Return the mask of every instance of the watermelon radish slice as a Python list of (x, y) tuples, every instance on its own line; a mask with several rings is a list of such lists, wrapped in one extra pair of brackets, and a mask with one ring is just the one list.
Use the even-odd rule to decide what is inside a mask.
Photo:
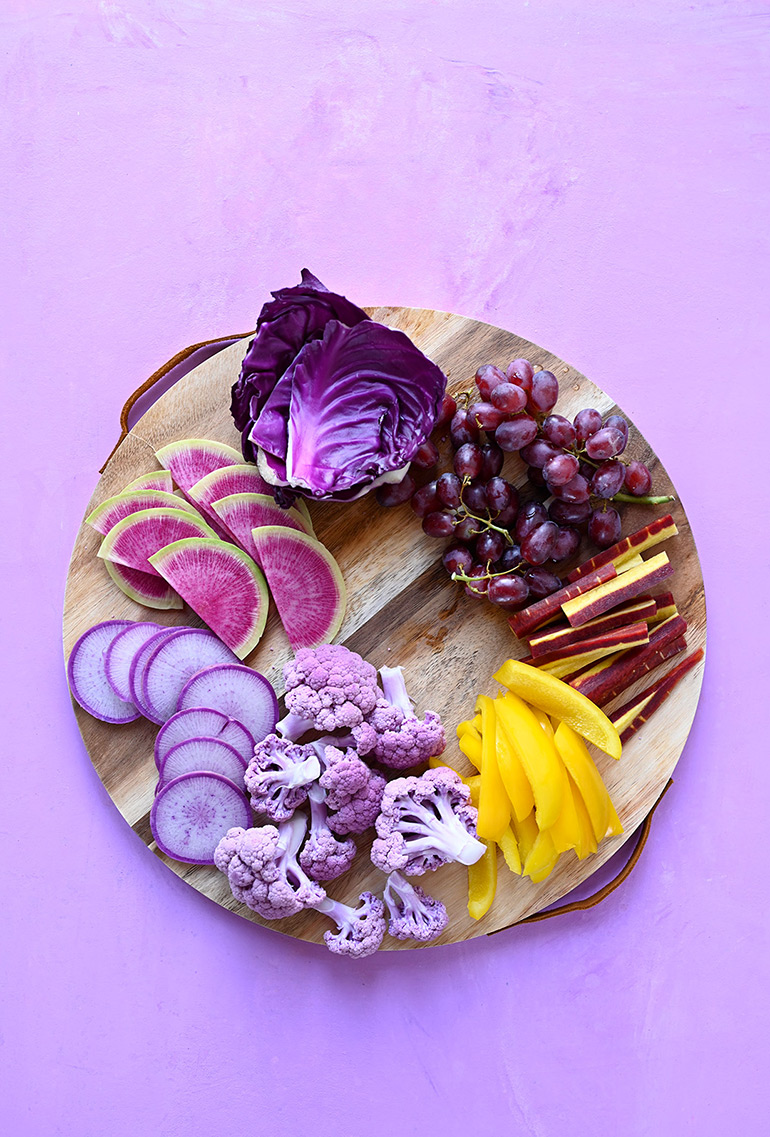
[(139, 490), (141, 491), (125, 492), (107, 499), (96, 508), (86, 519), (86, 523), (103, 535), (107, 534), (117, 522), (141, 510), (153, 508), (168, 508), (181, 509), (200, 518), (200, 515), (193, 505), (169, 492), (153, 490)]
[(155, 649), (179, 629), (171, 628), (161, 630), (138, 648), (130, 665), (129, 672), (129, 686), (132, 701), (144, 717), (154, 721), (152, 709), (145, 704), (142, 691), (143, 685), (144, 672), (148, 662)]
[(169, 637), (158, 643), (147, 659), (141, 679), (141, 702), (148, 718), (159, 724), (163, 723), (175, 713), (180, 695), (189, 678), (199, 670), (221, 663), (237, 663), (236, 657), (213, 633), (202, 629), (182, 628), (174, 631)]
[(261, 674), (244, 665), (234, 664), (213, 665), (192, 676), (181, 692), (178, 701), (178, 710), (203, 706), (218, 710), (244, 724), (257, 743), (273, 732), (278, 718), (278, 706), (275, 693), (269, 681)]
[(172, 542), (189, 537), (203, 537), (218, 540), (212, 529), (199, 517), (182, 509), (167, 508), (155, 509), (151, 508), (134, 513), (117, 522), (103, 539), (97, 554), (100, 558), (118, 563), (152, 575), (162, 575), (149, 563), (149, 557)]
[(184, 605), (182, 598), (160, 577), (105, 560), (104, 565), (112, 580), (122, 592), (137, 603), (146, 607), (162, 610), (182, 609)]
[(164, 629), (160, 625), (150, 622), (139, 622), (131, 624), (118, 633), (107, 648), (105, 655), (105, 674), (108, 682), (119, 698), (132, 703), (132, 695), (130, 685), (130, 669), (136, 653), (141, 646)]
[(141, 475), (129, 483), (123, 490), (124, 493), (129, 492), (145, 490), (156, 490), (170, 493), (174, 489), (174, 485), (172, 477), (169, 471), (162, 469)]
[(308, 532), (305, 518), (294, 508), (284, 509), (277, 505), (272, 497), (256, 493), (236, 493), (212, 502), (210, 506), (240, 547), (259, 564), (258, 556), (252, 535), (252, 529), (263, 526), (280, 525), (303, 532)]
[(343, 577), (336, 561), (322, 544), (306, 534), (280, 526), (268, 526), (254, 529), (252, 534), (260, 561), (292, 649), (311, 648), (331, 641), (339, 630), (345, 613), (346, 593)]
[(171, 716), (161, 728), (156, 737), (154, 752), (156, 765), (159, 769), (168, 751), (178, 744), (191, 738), (202, 737), (214, 738), (233, 747), (247, 763), (253, 755), (254, 739), (248, 730), (238, 721), (220, 711), (199, 707), (192, 707)]
[(97, 624), (84, 633), (75, 643), (68, 659), (67, 672), (70, 690), (77, 703), (92, 716), (102, 721), (115, 724), (127, 723), (135, 720), (140, 716), (135, 704), (119, 697), (108, 682), (105, 667), (105, 655), (117, 635), (132, 626), (130, 621), (112, 620)]
[(254, 562), (243, 550), (224, 542), (194, 537), (173, 542), (150, 556), (150, 564), (182, 597), (238, 658), (242, 659), (254, 649), (264, 631), (268, 611), (269, 597), (264, 576)]
[(306, 530), (311, 536), (315, 536), (315, 532), (313, 526), (309, 510), (304, 498), (297, 497), (292, 508), (296, 509), (304, 518), (306, 522)]
[(205, 510), (214, 502), (232, 494), (241, 493), (253, 493), (271, 495), (272, 487), (262, 479), (254, 465), (241, 462), (240, 464), (221, 467), (214, 470), (188, 488), (188, 497)]
[(170, 472), (176, 485), (186, 493), (197, 482), (214, 470), (226, 466), (243, 464), (243, 455), (232, 447), (212, 440), (194, 439), (183, 439), (172, 443), (156, 451), (156, 458), (161, 465)]
[(216, 738), (196, 737), (182, 741), (169, 750), (161, 763), (159, 789), (164, 784), (184, 774), (202, 771), (220, 774), (227, 778), (241, 790), (245, 789), (244, 776), (248, 763), (240, 756), (237, 750), (228, 744)]
[(213, 864), (215, 847), (231, 827), (249, 828), (252, 818), (249, 802), (241, 790), (226, 778), (216, 773), (197, 772), (182, 775), (164, 785), (155, 798), (150, 815), (150, 827), (159, 850), (174, 860), (196, 864)]

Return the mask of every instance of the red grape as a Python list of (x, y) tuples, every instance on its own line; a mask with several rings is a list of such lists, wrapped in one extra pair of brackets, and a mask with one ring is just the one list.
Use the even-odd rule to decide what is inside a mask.
[(521, 547), (522, 555), (527, 562), (532, 565), (540, 565), (550, 558), (553, 550), (558, 532), (558, 526), (553, 522), (549, 520), (542, 523), (525, 535), (521, 541)]
[(627, 420), (623, 417), (619, 415), (610, 415), (605, 421), (604, 425), (614, 427), (620, 430), (621, 434), (623, 434), (625, 442), (624, 446), (628, 443), (629, 429)]
[(590, 500), (579, 502), (571, 502), (555, 500), (548, 506), (548, 514), (550, 519), (561, 525), (576, 525), (585, 522), (591, 514)]
[(483, 401), (474, 403), (468, 407), (467, 415), (483, 429), (489, 431), (494, 431), (504, 419), (504, 413), (496, 407), (490, 402)]
[(621, 453), (625, 446), (625, 442), (622, 432), (616, 427), (608, 426), (600, 429), (586, 441), (586, 454), (593, 460), (604, 460), (612, 458)]
[(474, 562), (467, 574), (471, 579), (471, 583), (466, 585), (465, 589), (468, 594), (474, 596), (485, 595), (488, 588), (489, 580), (486, 566), (477, 562)]
[(498, 475), (502, 468), (504, 460), (503, 452), (500, 449), (494, 442), (486, 442), (481, 446), (482, 458), (482, 465), (480, 476), (485, 481)]
[(588, 535), (594, 543), (601, 548), (607, 548), (615, 543), (620, 539), (621, 531), (621, 521), (619, 513), (613, 507), (601, 510), (594, 510), (589, 520), (588, 527)]
[(576, 433), (576, 437), (579, 442), (585, 441), (601, 428), (602, 422), (602, 417), (600, 412), (593, 408), (585, 408), (577, 413), (573, 421)]
[(506, 371), (506, 377), (508, 381), (520, 387), (528, 393), (531, 389), (534, 369), (531, 363), (527, 359), (519, 358), (510, 363)]
[(530, 415), (521, 415), (513, 419), (502, 423), (495, 431), (495, 441), (503, 451), (510, 452), (519, 450), (533, 440), (537, 433), (537, 423)]
[(566, 452), (561, 452), (550, 458), (543, 467), (543, 477), (550, 488), (557, 486), (563, 486), (570, 482), (578, 473), (579, 465), (577, 458), (573, 455)]
[(459, 408), (452, 419), (450, 431), (452, 444), (456, 449), (465, 444), (477, 442), (480, 435), (480, 429), (474, 420), (470, 419), (465, 408)]
[(505, 508), (511, 503), (512, 497), (512, 490), (515, 494), (515, 491), (511, 485), (501, 477), (494, 477), (487, 482), (486, 487), (486, 495), (489, 507), (492, 511), (497, 512)]
[(576, 440), (576, 434), (575, 427), (563, 415), (551, 414), (542, 422), (541, 431), (543, 438), (557, 447), (567, 448), (573, 446)]
[(487, 364), (478, 368), (475, 378), (477, 387), (483, 400), (489, 400), (493, 389), (500, 384), (506, 381), (506, 377), (500, 369), (496, 366)]
[(480, 535), (476, 540), (475, 551), (476, 556), (480, 562), (487, 564), (498, 559), (502, 554), (505, 547), (505, 543), (502, 535), (494, 531), (489, 531)]
[(439, 457), (439, 453), (435, 444), (429, 438), (421, 445), (415, 453), (412, 459), (412, 463), (419, 468), (431, 468), (437, 464)]
[(551, 410), (557, 401), (559, 392), (558, 381), (553, 373), (546, 370), (535, 372), (532, 381), (532, 386), (529, 396), (529, 404), (536, 412), (543, 413)]
[(643, 496), (649, 494), (652, 487), (652, 479), (651, 472), (645, 464), (639, 461), (631, 461), (625, 469), (624, 479), (626, 488), (628, 492), (635, 496)]
[(445, 393), (443, 397), (435, 424), (436, 429), (442, 427), (451, 421), (457, 410), (457, 402), (450, 394)]
[(517, 519), (519, 504), (518, 499), (518, 495), (514, 489), (516, 495), (509, 505), (495, 514), (494, 519), (495, 524), (505, 527), (509, 526)]
[(481, 482), (473, 482), (464, 489), (462, 493), (462, 502), (471, 513), (478, 515), (487, 511), (488, 502), (485, 485)]
[(435, 511), (427, 514), (422, 521), (422, 527), (426, 535), (438, 538), (451, 536), (455, 528), (455, 520), (454, 515), (446, 511)]
[(586, 478), (581, 474), (576, 474), (569, 482), (562, 486), (556, 486), (552, 487), (553, 495), (560, 500), (572, 503), (583, 502), (588, 501), (590, 494), (589, 484)]
[(548, 570), (541, 567), (533, 567), (523, 574), (533, 596), (539, 599), (543, 598), (558, 590), (562, 585), (560, 578)]
[(534, 468), (542, 469), (547, 461), (561, 452), (560, 448), (554, 446), (543, 438), (537, 437), (520, 451), (521, 456), (527, 465)]
[(551, 554), (551, 560), (557, 563), (562, 561), (574, 555), (580, 544), (580, 533), (574, 528), (565, 527), (559, 529)]
[(453, 464), (455, 472), (462, 478), (475, 478), (479, 476), (482, 467), (483, 457), (480, 447), (474, 443), (465, 443), (455, 452)]
[(521, 508), (516, 522), (515, 531), (516, 539), (520, 542), (532, 531), (548, 519), (548, 515), (544, 506), (538, 502), (528, 502)]
[(600, 464), (594, 473), (591, 482), (591, 491), (593, 495), (606, 499), (611, 498), (622, 489), (625, 477), (625, 468), (622, 463), (611, 459)]
[(523, 562), (519, 545), (512, 545), (505, 548), (499, 560), (499, 563), (502, 570), (507, 571), (518, 568)]
[(490, 402), (504, 414), (515, 414), (525, 409), (528, 394), (520, 387), (508, 382), (504, 382), (496, 387), (491, 393)]
[(521, 607), (528, 597), (529, 593), (529, 587), (527, 583), (521, 576), (507, 575), (492, 578), (489, 583), (487, 594), (490, 601), (501, 607), (510, 609)]
[(458, 475), (452, 472), (445, 472), (438, 479), (436, 485), (436, 492), (441, 504), (451, 508), (456, 508), (460, 505), (461, 497), (462, 481)]
[(471, 544), (484, 528), (483, 524), (473, 517), (465, 517), (458, 522), (455, 528), (454, 535), (454, 539), (459, 542)]
[(442, 562), (448, 573), (461, 572), (467, 574), (473, 563), (473, 557), (470, 551), (467, 547), (460, 545), (452, 545), (445, 552), (442, 558)]
[(437, 494), (437, 482), (433, 481), (428, 483), (415, 492), (411, 499), (411, 506), (416, 515), (423, 519), (427, 514), (441, 509), (441, 502)]
[(402, 504), (410, 499), (415, 491), (415, 481), (408, 472), (399, 483), (383, 483), (376, 488), (375, 495), (378, 504), (384, 507), (392, 507)]

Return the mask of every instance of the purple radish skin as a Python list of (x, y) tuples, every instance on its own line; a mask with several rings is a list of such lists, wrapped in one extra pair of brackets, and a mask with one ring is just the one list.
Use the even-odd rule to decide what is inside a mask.
[(130, 669), (135, 656), (141, 646), (164, 629), (160, 625), (150, 622), (138, 622), (127, 627), (117, 634), (107, 649), (105, 655), (105, 672), (107, 680), (117, 696), (127, 702), (133, 702), (130, 684)]
[(278, 705), (275, 693), (267, 678), (242, 664), (224, 664), (207, 667), (191, 677), (179, 695), (178, 711), (193, 707), (205, 706), (218, 710), (244, 724), (256, 743), (274, 731), (278, 718)]
[(139, 647), (134, 656), (129, 669), (129, 685), (132, 701), (143, 716), (153, 721), (151, 708), (148, 708), (144, 701), (142, 689), (144, 672), (148, 661), (153, 652), (164, 640), (169, 638), (177, 629), (171, 628), (160, 631)]
[(184, 774), (199, 772), (217, 773), (228, 779), (241, 790), (245, 790), (244, 776), (248, 763), (232, 746), (215, 738), (195, 737), (178, 743), (167, 752), (159, 768), (159, 787)]
[(105, 655), (116, 636), (133, 625), (129, 621), (111, 620), (94, 625), (78, 639), (72, 649), (67, 664), (67, 673), (70, 690), (75, 701), (93, 717), (108, 723), (123, 724), (135, 721), (141, 714), (134, 704), (119, 697), (108, 682), (105, 667)]
[(227, 743), (237, 751), (247, 764), (251, 759), (254, 749), (254, 738), (242, 723), (217, 710), (201, 707), (192, 707), (171, 716), (161, 728), (156, 737), (154, 752), (156, 765), (159, 769), (167, 752), (178, 744), (191, 738), (206, 737)]
[(159, 850), (171, 859), (192, 864), (213, 864), (216, 846), (229, 829), (235, 827), (249, 828), (252, 822), (251, 810), (247, 797), (231, 782), (217, 773), (195, 772), (182, 775), (167, 783), (158, 791), (152, 806), (150, 816), (151, 831)]

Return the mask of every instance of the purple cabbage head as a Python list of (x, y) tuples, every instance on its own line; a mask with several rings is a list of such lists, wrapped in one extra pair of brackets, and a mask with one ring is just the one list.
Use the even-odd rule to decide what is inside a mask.
[(275, 300), (264, 306), (238, 381), (233, 387), (231, 408), (246, 460), (257, 462), (263, 477), (277, 488), (277, 498), (287, 490), (318, 498), (351, 500), (383, 481), (398, 481), (433, 428), (447, 383), (444, 374), (401, 332), (376, 323), (345, 298), (327, 290), (305, 269), (300, 286), (273, 293)]

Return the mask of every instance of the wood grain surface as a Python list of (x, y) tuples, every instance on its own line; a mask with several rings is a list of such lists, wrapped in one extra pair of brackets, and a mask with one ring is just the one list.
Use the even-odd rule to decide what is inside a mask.
[[(338, 639), (378, 666), (401, 664), (418, 713), (431, 709), (441, 714), (448, 733), (446, 759), (462, 772), (472, 772), (456, 746), (454, 726), (471, 715), (478, 693), (497, 694), (492, 674), (505, 658), (526, 655), (501, 612), (488, 602), (471, 599), (445, 574), (440, 558), (443, 543), (426, 537), (409, 506), (382, 510), (370, 496), (351, 504), (310, 503), (315, 532), (337, 558), (348, 586), (348, 608)], [(552, 874), (539, 885), (512, 875), (500, 856), (497, 898), (487, 915), (477, 923), (467, 913), (467, 873), (462, 867), (450, 864), (421, 879), (421, 884), (449, 907), (450, 924), (436, 944), (460, 941), (507, 927), (559, 900), (606, 862), (637, 829), (665, 786), (681, 754), (693, 720), (702, 681), (703, 662), (686, 676), (652, 719), (626, 745), (619, 763), (593, 750), (624, 827), (624, 835), (603, 842), (595, 855), (579, 862), (572, 853), (562, 856)], [(157, 778), (152, 749), (157, 727), (142, 719), (124, 726), (111, 726), (94, 719), (72, 702), (88, 754), (117, 808), (147, 846), (186, 882), (217, 903), (250, 920), (285, 934), (320, 943), (331, 922), (313, 911), (279, 922), (265, 922), (233, 899), (225, 877), (215, 869), (178, 863), (157, 851), (148, 821)], [(229, 413), (230, 392), (248, 342), (237, 342), (185, 376), (149, 409), (112, 455), (83, 516), (138, 475), (158, 468), (153, 450), (178, 438), (211, 438), (238, 447), (239, 440)], [(545, 350), (500, 328), (441, 311), (389, 307), (367, 310), (375, 320), (402, 330), (446, 372), (452, 394), (468, 390), (478, 365), (525, 357), (557, 374), (561, 391), (556, 411), (571, 418), (581, 407), (596, 406), (604, 415), (619, 411), (611, 398), (573, 368)], [(67, 579), (63, 626), (65, 659), (77, 638), (94, 623), (111, 618), (148, 619), (164, 625), (202, 625), (192, 612), (156, 612), (139, 606), (116, 589), (96, 555), (101, 538), (83, 523), (77, 536)], [(677, 569), (669, 585), (688, 624), (688, 652), (706, 645), (706, 615), (702, 576), (690, 527), (680, 502), (667, 506), (623, 505), (624, 536), (670, 509), (680, 533), (662, 546)], [(291, 653), (273, 605), (262, 642), (245, 662), (265, 674), (282, 694), (281, 668)], [(363, 888), (381, 892), (385, 877), (368, 861), (368, 841), (361, 837), (359, 856), (349, 873), (328, 887), (332, 897), (353, 904)], [(632, 427), (627, 455), (645, 461), (653, 471), (654, 493), (675, 493), (663, 466), (645, 439)], [(525, 467), (517, 455), (509, 455), (503, 475), (525, 488)], [(385, 937), (383, 950), (398, 950), (422, 946)], [(650, 682), (648, 676), (615, 701), (621, 703)], [(644, 855), (654, 856), (654, 842)]]

